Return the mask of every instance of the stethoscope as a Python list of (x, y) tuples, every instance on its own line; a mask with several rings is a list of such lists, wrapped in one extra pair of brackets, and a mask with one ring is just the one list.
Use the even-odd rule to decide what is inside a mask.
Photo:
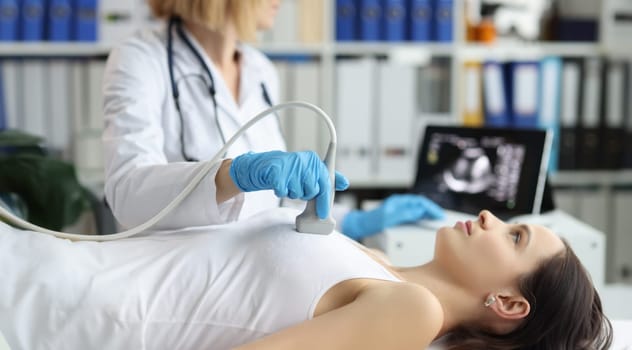
[[(172, 17), (169, 22), (167, 37), (167, 56), (170, 79), (170, 83), (172, 88), (172, 95), (180, 121), (180, 136), (182, 156), (187, 161), (200, 161), (187, 155), (184, 139), (184, 120), (180, 105), (180, 92), (174, 77), (173, 46), (173, 31), (174, 27), (180, 39), (185, 43), (188, 48), (195, 56), (199, 63), (204, 69), (209, 79), (210, 83), (208, 87), (213, 105), (213, 111), (218, 132), (221, 138), (223, 146), (226, 142), (226, 138), (218, 118), (218, 106), (216, 98), (216, 92), (213, 75), (210, 69), (205, 62), (202, 56), (194, 46), (182, 29), (181, 19), (177, 17)], [(273, 106), (271, 99), (266, 88), (265, 84), (261, 81), (262, 96), (264, 100), (269, 107)], [(278, 123), (280, 130), (280, 123)]]

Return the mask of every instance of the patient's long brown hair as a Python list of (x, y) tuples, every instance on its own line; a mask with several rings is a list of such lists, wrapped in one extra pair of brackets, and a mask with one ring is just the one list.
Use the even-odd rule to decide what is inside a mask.
[(534, 272), (523, 277), (519, 285), (520, 290), (531, 306), (531, 311), (521, 325), (510, 333), (503, 335), (496, 335), (484, 331), (471, 329), (460, 329), (448, 336), (447, 349), (452, 350), (532, 350), (607, 350), (612, 342), (612, 326), (603, 313), (601, 301), (586, 271), (565, 240), (565, 251), (543, 262)]

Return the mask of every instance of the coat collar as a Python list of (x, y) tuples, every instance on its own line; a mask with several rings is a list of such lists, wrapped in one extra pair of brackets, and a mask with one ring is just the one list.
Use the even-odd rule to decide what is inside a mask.
[[(201, 53), (205, 64), (209, 67), (215, 84), (216, 94), (216, 98), (219, 108), (223, 109), (228, 113), (234, 116), (239, 116), (243, 114), (239, 112), (254, 98), (262, 99), (262, 93), (261, 83), (264, 82), (264, 78), (261, 67), (262, 63), (252, 47), (244, 44), (240, 43), (236, 47), (240, 55), (240, 65), (239, 104), (234, 99), (216, 66), (204, 52), (201, 45), (193, 35), (183, 26), (183, 32), (191, 42), (194, 48)], [(181, 76), (188, 74), (198, 74), (204, 77), (204, 78), (210, 86), (210, 80), (195, 55), (176, 33), (173, 33), (174, 43), (174, 52), (177, 69)], [(246, 118), (251, 116), (243, 116)]]

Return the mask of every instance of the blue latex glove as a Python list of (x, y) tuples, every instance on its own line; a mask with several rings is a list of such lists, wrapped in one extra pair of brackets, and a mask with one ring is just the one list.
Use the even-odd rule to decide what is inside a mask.
[(417, 221), (423, 219), (440, 219), (444, 217), (444, 213), (441, 207), (429, 199), (423, 196), (409, 194), (397, 195), (389, 196), (379, 207), (369, 211), (365, 211), (355, 210), (350, 212), (344, 217), (342, 225), (342, 232), (346, 235), (354, 239), (361, 239), (380, 232), (389, 227), (405, 223)]
[[(310, 200), (316, 197), (316, 210), (319, 217), (323, 219), (329, 217), (330, 203), (330, 194), (331, 186), (327, 167), (315, 152), (310, 151), (302, 152), (293, 152), (271, 151), (260, 153), (246, 153), (233, 159), (229, 172), (233, 181), (241, 191), (246, 192), (265, 190), (274, 190), (276, 196), (281, 198), (286, 197), (293, 199)], [(345, 190), (349, 185), (348, 181), (342, 174), (335, 172), (336, 191)]]

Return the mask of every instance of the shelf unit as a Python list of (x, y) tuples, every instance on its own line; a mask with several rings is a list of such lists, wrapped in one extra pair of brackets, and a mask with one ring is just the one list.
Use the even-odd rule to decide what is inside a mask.
[[(464, 38), (464, 10), (462, 2), (454, 1), (454, 41), (450, 43), (416, 42), (336, 42), (335, 37), (335, 0), (321, 0), (323, 13), (322, 23), (323, 33), (323, 42), (309, 44), (296, 42), (264, 43), (254, 44), (258, 48), (269, 55), (298, 55), (314, 57), (320, 61), (322, 75), (320, 104), (325, 111), (331, 114), (336, 103), (334, 93), (336, 59), (340, 56), (356, 56), (407, 57), (420, 63), (432, 57), (443, 57), (451, 59), (451, 90), (450, 119), (442, 115), (436, 118), (428, 117), (432, 121), (454, 124), (459, 122), (459, 113), (462, 109), (460, 94), (460, 72), (463, 61), (474, 59), (535, 59), (550, 55), (568, 57), (583, 57), (598, 56), (609, 54), (602, 42), (588, 43), (530, 42), (500, 42), (494, 45), (467, 43)], [(111, 44), (85, 43), (19, 42), (14, 43), (0, 42), (0, 58), (34, 58), (41, 57), (64, 58), (106, 58), (112, 48)], [(632, 183), (632, 179), (628, 172), (599, 172), (571, 171), (558, 173), (552, 177), (552, 184), (564, 186), (588, 184), (594, 183), (617, 186)], [(378, 187), (390, 188), (404, 187), (409, 184), (384, 181), (372, 183), (360, 183), (356, 185), (361, 188)], [(618, 50), (612, 55), (632, 57), (632, 52)]]
[[(492, 45), (467, 43), (464, 38), (464, 9), (461, 1), (454, 1), (454, 41), (450, 43), (402, 42), (336, 42), (335, 37), (335, 0), (321, 0), (323, 15), (322, 22), (323, 34), (323, 42), (309, 44), (293, 42), (269, 43), (260, 43), (254, 45), (269, 55), (299, 55), (315, 57), (320, 62), (322, 75), (320, 104), (325, 111), (331, 114), (336, 103), (334, 93), (336, 59), (340, 56), (380, 56), (385, 57), (404, 56), (421, 63), (431, 57), (443, 57), (451, 59), (451, 101), (449, 113), (452, 118), (439, 117), (434, 119), (443, 123), (459, 123), (459, 113), (462, 109), (460, 94), (460, 72), (463, 61), (471, 59), (509, 59), (513, 58), (534, 59), (550, 55), (569, 57), (581, 57), (600, 56), (608, 53), (601, 41), (593, 43), (521, 42), (500, 42)], [(24, 42), (9, 43), (0, 43), (0, 58), (31, 57), (39, 57), (106, 58), (113, 46), (97, 43), (78, 43)], [(617, 172), (597, 172), (570, 171), (554, 175), (551, 181), (556, 185), (577, 185), (594, 183), (593, 179), (600, 184), (622, 185), (632, 182), (627, 172), (622, 175)], [(404, 187), (409, 184), (386, 182), (356, 184), (360, 187)], [(628, 53), (624, 50), (618, 50), (614, 55), (632, 57), (632, 52)]]

